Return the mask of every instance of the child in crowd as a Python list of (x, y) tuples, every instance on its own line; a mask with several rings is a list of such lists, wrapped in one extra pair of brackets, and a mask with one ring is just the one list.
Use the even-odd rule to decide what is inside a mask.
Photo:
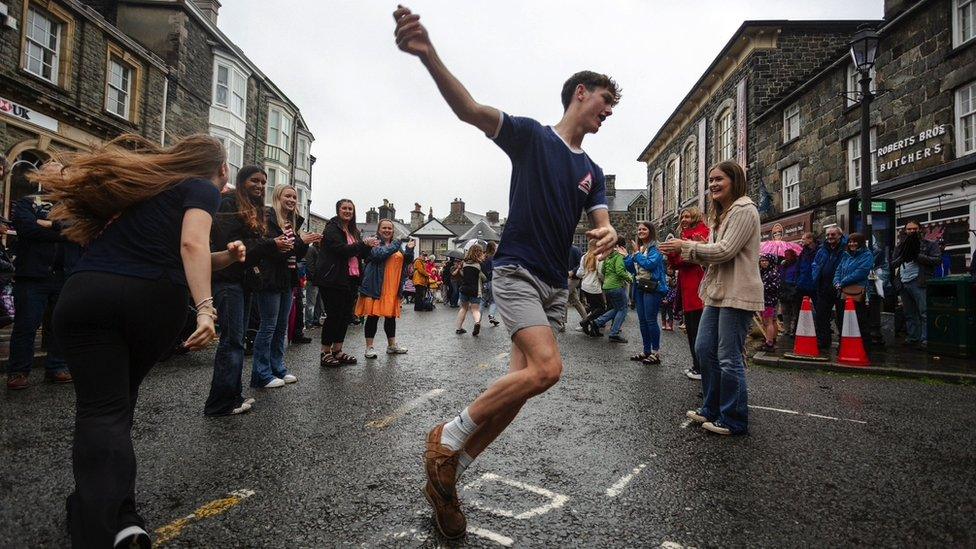
[(456, 334), (466, 334), (463, 324), (469, 310), (474, 321), (472, 336), (478, 336), (481, 328), (480, 322), (481, 318), (480, 308), (481, 300), (481, 290), (485, 277), (482, 271), (481, 265), (485, 258), (484, 252), (480, 245), (473, 245), (468, 250), (462, 264), (459, 288), (460, 302), (460, 308), (458, 312)]
[(677, 283), (675, 271), (672, 265), (669, 262), (666, 267), (668, 291), (665, 295), (662, 303), (661, 310), (662, 330), (667, 331), (673, 331), (677, 301)]
[(764, 309), (762, 313), (765, 341), (762, 351), (774, 351), (778, 329), (776, 309), (779, 301), (780, 276), (775, 257), (768, 254), (762, 254), (759, 259), (760, 275), (763, 284), (764, 298)]

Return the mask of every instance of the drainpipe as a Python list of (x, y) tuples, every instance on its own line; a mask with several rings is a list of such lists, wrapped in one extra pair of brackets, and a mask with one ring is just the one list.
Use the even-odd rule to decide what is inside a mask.
[(166, 122), (167, 111), (168, 95), (168, 85), (169, 77), (168, 74), (164, 76), (164, 87), (163, 92), (162, 113), (161, 118), (160, 141), (160, 146), (165, 146)]

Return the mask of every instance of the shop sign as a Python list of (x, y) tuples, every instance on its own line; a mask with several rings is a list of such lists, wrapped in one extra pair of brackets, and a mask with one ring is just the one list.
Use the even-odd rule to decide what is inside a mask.
[(11, 117), (54, 132), (58, 132), (59, 128), (58, 121), (51, 117), (29, 109), (26, 107), (0, 97), (0, 113)]
[[(920, 160), (941, 154), (944, 146), (942, 142), (948, 134), (947, 125), (942, 124), (899, 140), (877, 149), (876, 154), (879, 161), (877, 168), (878, 173), (882, 173), (898, 167), (913, 163)], [(886, 161), (881, 161), (882, 157), (901, 151), (899, 154)], [(938, 139), (935, 143), (927, 144), (927, 142)]]
[(761, 237), (763, 241), (769, 240), (773, 238), (773, 233), (782, 233), (781, 240), (789, 242), (794, 242), (799, 241), (804, 233), (811, 231), (813, 212), (808, 212), (780, 219), (775, 221), (763, 224), (761, 228)]

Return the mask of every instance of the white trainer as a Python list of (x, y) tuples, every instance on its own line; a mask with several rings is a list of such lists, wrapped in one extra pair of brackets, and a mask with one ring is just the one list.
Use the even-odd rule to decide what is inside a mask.
[(266, 384), (263, 388), (267, 389), (272, 388), (277, 388), (281, 387), (285, 385), (285, 381), (279, 378), (275, 378)]
[(291, 374), (287, 374), (281, 379), (287, 384), (295, 383), (298, 381), (297, 377)]
[(372, 347), (368, 347), (365, 351), (365, 358), (372, 359), (377, 358), (377, 354), (374, 348)]

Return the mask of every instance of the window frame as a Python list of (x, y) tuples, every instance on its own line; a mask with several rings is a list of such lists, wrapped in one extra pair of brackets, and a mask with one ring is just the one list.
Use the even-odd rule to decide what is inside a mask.
[[(291, 155), (291, 151), (294, 116), (282, 107), (270, 103), (268, 111), (267, 130), (267, 144), (283, 150)], [(278, 126), (276, 129), (272, 124), (273, 114), (278, 114)], [(271, 139), (274, 134), (274, 140)], [(274, 128), (274, 133), (271, 132)]]
[[(976, 0), (952, 0), (952, 26), (953, 48), (957, 48), (969, 43), (976, 39)], [(969, 15), (969, 22), (971, 26), (969, 38), (964, 38), (963, 32), (962, 21), (960, 14), (963, 7), (968, 8), (970, 12)]]
[[(241, 120), (245, 120), (247, 109), (247, 87), (248, 75), (228, 59), (215, 55), (212, 84), (212, 106), (230, 113)], [(221, 67), (227, 70), (227, 83), (221, 84), (219, 80)], [(226, 88), (225, 103), (220, 103), (218, 91), (220, 87)], [(239, 99), (240, 105), (240, 112), (238, 112), (236, 103)]]
[[(243, 165), (243, 157), (244, 141), (230, 132), (215, 129), (211, 127), (211, 135), (219, 140), (223, 145), (227, 156), (228, 170), (228, 184), (232, 187), (236, 187), (236, 179), (237, 173)], [(236, 149), (232, 148), (232, 145), (236, 147)], [(239, 155), (234, 153), (239, 151)]]
[[(956, 130), (956, 158), (976, 153), (976, 79), (957, 88), (954, 92), (954, 118)], [(972, 128), (972, 133), (970, 139), (972, 143), (971, 148), (967, 149), (965, 141), (965, 127), (964, 119), (968, 119)], [(969, 111), (963, 113), (963, 106), (962, 97), (963, 91), (968, 91), (969, 95)]]
[[(114, 44), (108, 43), (106, 50), (106, 63), (103, 108), (106, 113), (135, 124), (139, 122), (142, 90), (143, 65), (130, 54)], [(109, 107), (110, 92), (112, 88), (110, 75), (113, 61), (129, 71), (129, 88), (125, 115), (121, 115)]]
[(729, 160), (735, 160), (736, 149), (735, 136), (736, 129), (733, 110), (731, 105), (722, 109), (716, 117), (715, 131), (716, 151), (717, 162)]
[[(800, 137), (802, 122), (799, 105), (796, 101), (784, 109), (783, 114), (783, 143), (787, 143)], [(796, 122), (791, 122), (794, 118)]]
[[(70, 83), (73, 54), (71, 46), (74, 38), (75, 20), (71, 14), (53, 2), (38, 2), (30, 0), (24, 0), (21, 21), (22, 30), (21, 35), (21, 47), (19, 68), (26, 74), (43, 82), (67, 89)], [(43, 60), (41, 74), (35, 73), (29, 69), (29, 44), (35, 44), (43, 49), (47, 47), (28, 38), (30, 14), (32, 10), (39, 15), (58, 25), (56, 56), (51, 68), (51, 78), (43, 77)]]
[[(695, 139), (691, 137), (685, 144), (680, 155), (682, 164), (682, 181), (679, 190), (679, 205), (683, 206), (693, 201), (698, 195), (698, 145)], [(695, 156), (689, 160), (689, 150)]]
[[(800, 208), (800, 175), (799, 162), (783, 168), (780, 172), (783, 212), (791, 211)], [(791, 172), (795, 173), (795, 180), (788, 182), (788, 176)], [(795, 199), (795, 204), (791, 205), (790, 198), (792, 194)]]
[[(849, 62), (846, 67), (845, 72), (845, 99), (847, 107), (852, 107), (860, 104), (860, 100), (856, 98), (860, 92), (860, 72), (853, 62)], [(869, 70), (869, 74), (871, 79), (869, 88), (872, 94), (877, 92), (877, 74), (876, 65)]]
[(657, 168), (652, 175), (651, 183), (652, 189), (650, 195), (653, 196), (657, 194), (658, 198), (657, 203), (660, 204), (660, 208), (659, 212), (653, 212), (654, 220), (658, 221), (664, 216), (664, 202), (663, 198), (664, 190), (664, 170)]
[(310, 171), (310, 151), (311, 141), (304, 134), (298, 134), (296, 138), (296, 156), (298, 160), (297, 167), (305, 171)]
[[(847, 139), (845, 146), (846, 150), (847, 174), (847, 184), (849, 192), (860, 189), (860, 131)], [(878, 184), (877, 173), (877, 128), (873, 125), (870, 130), (869, 138), (872, 145), (869, 151), (872, 161), (871, 169), (872, 175), (871, 186)], [(853, 155), (855, 146), (858, 154), (856, 158)]]

